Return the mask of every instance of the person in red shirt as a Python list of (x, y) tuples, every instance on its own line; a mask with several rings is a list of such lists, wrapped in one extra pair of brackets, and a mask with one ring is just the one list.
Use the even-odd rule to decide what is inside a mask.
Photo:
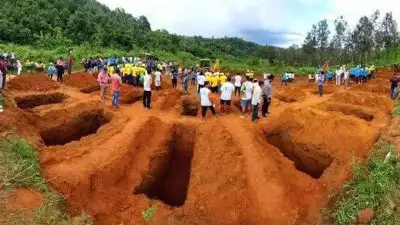
[(62, 57), (61, 57), (57, 60), (56, 64), (57, 74), (57, 81), (61, 83), (62, 81), (63, 75), (65, 70), (64, 65), (64, 63)]
[(119, 102), (120, 92), (122, 84), (122, 80), (120, 76), (116, 73), (115, 73), (111, 75), (111, 85), (113, 92), (113, 99), (112, 104), (113, 108), (119, 108)]
[(66, 61), (66, 67), (68, 74), (68, 80), (70, 77), (72, 72), (73, 58), (72, 54), (72, 50), (69, 50), (68, 55)]

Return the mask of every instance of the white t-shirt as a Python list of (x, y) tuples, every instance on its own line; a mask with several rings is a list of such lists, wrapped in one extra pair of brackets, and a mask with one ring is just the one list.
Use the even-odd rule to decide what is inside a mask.
[(244, 91), (244, 95), (242, 97), (243, 100), (251, 100), (253, 95), (253, 83), (249, 81), (247, 81), (243, 84), (245, 89)]
[(201, 105), (204, 106), (212, 106), (212, 104), (209, 98), (209, 95), (211, 92), (208, 88), (204, 87), (200, 89), (200, 93)]
[(147, 74), (144, 76), (143, 85), (144, 91), (151, 91), (151, 76)]
[(160, 79), (161, 81), (161, 72), (157, 71), (156, 73), (155, 71), (155, 80), (159, 81)]
[(224, 83), (221, 87), (221, 100), (230, 101), (232, 98), (232, 94), (234, 91), (234, 85), (232, 83), (228, 82)]
[(236, 75), (235, 78), (235, 86), (237, 87), (241, 87), (241, 83), (242, 77), (240, 75)]
[(204, 85), (206, 80), (206, 77), (204, 75), (201, 75), (197, 76), (197, 81), (199, 85)]

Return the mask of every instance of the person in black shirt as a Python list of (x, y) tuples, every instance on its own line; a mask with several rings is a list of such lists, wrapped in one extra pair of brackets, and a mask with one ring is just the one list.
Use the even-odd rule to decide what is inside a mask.
[(391, 97), (394, 101), (397, 98), (398, 90), (399, 77), (394, 74), (390, 80), (391, 86)]

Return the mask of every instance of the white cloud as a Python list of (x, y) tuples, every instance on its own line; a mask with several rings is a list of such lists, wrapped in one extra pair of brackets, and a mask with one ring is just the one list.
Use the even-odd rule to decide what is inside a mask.
[(349, 23), (350, 27), (354, 26), (362, 15), (370, 15), (377, 9), (381, 11), (381, 14), (392, 10), (395, 18), (400, 22), (400, 1), (396, 0), (276, 0), (167, 0), (98, 0), (113, 9), (117, 7), (124, 8), (126, 12), (133, 14), (135, 16), (145, 15), (151, 24), (153, 29), (165, 29), (170, 32), (185, 35), (199, 35), (207, 37), (237, 36), (244, 37), (242, 31), (246, 29), (292, 32), (301, 33), (302, 37), (290, 34), (282, 35), (287, 39), (297, 39), (284, 44), (278, 44), (281, 46), (288, 46), (294, 43), (298, 44), (302, 43), (307, 32), (311, 29), (311, 25), (316, 23), (322, 19), (328, 19), (330, 26), (333, 32), (333, 20), (342, 14)]

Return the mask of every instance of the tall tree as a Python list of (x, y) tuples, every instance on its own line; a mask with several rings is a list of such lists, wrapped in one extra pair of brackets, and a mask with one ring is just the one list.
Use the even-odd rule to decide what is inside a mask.
[(376, 42), (379, 47), (387, 49), (392, 48), (398, 45), (399, 41), (399, 36), (397, 24), (393, 17), (392, 12), (388, 12), (383, 19), (379, 27), (378, 34)]

